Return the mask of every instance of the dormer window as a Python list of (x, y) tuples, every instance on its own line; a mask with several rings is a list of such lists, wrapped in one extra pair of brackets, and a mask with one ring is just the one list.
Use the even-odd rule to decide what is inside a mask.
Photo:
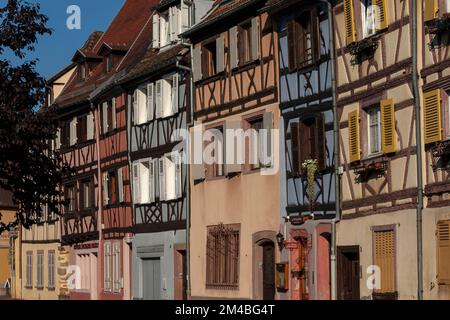
[(113, 58), (112, 54), (108, 54), (110, 55), (106, 56), (106, 73), (109, 73), (113, 68), (114, 67), (113, 62)]
[(181, 0), (179, 5), (173, 6), (154, 14), (153, 19), (153, 37), (152, 44), (153, 48), (158, 48), (166, 46), (176, 42), (179, 40), (179, 35), (190, 27), (189, 10), (188, 6)]
[(79, 70), (79, 77), (80, 81), (82, 81), (86, 80), (87, 76), (87, 68), (86, 63), (82, 63), (81, 65), (80, 63)]

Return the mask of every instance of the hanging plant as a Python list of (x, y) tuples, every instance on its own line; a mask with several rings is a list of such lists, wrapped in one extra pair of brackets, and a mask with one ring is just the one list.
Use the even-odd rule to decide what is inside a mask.
[(307, 175), (308, 189), (307, 188), (308, 197), (311, 208), (313, 208), (315, 200), (315, 187), (314, 189), (315, 181), (315, 177), (316, 173), (318, 170), (318, 161), (315, 159), (310, 159), (305, 161), (302, 165), (303, 169), (306, 170)]

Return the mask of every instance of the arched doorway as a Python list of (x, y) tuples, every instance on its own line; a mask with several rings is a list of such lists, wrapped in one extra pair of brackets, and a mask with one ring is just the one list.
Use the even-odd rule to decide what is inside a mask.
[(275, 267), (276, 253), (276, 232), (272, 231), (261, 231), (253, 235), (253, 298), (257, 300), (274, 300), (276, 293)]

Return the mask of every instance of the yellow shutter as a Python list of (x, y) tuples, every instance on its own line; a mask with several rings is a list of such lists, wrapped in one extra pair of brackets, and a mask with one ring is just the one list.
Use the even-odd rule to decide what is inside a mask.
[(348, 135), (349, 133), (349, 146), (350, 162), (360, 161), (360, 142), (359, 119), (359, 110), (355, 110), (355, 111), (350, 112), (348, 116), (349, 130)]
[(438, 0), (424, 0), (424, 21), (427, 22), (433, 20), (438, 17), (438, 11), (439, 7), (438, 4)]
[(374, 260), (375, 265), (379, 267), (381, 272), (381, 289), (376, 291), (383, 293), (391, 293), (396, 291), (395, 270), (395, 230), (389, 230), (387, 231), (376, 231), (374, 234), (375, 247), (374, 245), (375, 253), (375, 262)]
[(356, 41), (354, 12), (353, 1), (354, 0), (344, 0), (344, 4), (345, 26), (345, 30), (346, 44), (348, 45)]
[(387, 100), (382, 100), (380, 104), (381, 113), (382, 135), (382, 149), (384, 154), (392, 153), (397, 151), (397, 140), (395, 126), (395, 113), (394, 102), (392, 98)]
[(386, 0), (375, 0), (375, 5), (377, 24), (377, 30), (382, 30), (388, 28), (389, 23), (388, 18), (386, 2)]
[(437, 276), (439, 284), (450, 284), (450, 221), (442, 221), (438, 223), (437, 237), (438, 247), (438, 274)]
[(440, 106), (441, 104), (440, 89), (437, 89), (424, 93), (424, 128), (425, 144), (428, 144), (440, 141), (442, 140), (441, 110)]

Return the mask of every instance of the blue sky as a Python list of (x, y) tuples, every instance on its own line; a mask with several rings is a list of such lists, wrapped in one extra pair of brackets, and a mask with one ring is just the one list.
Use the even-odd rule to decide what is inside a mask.
[[(28, 54), (26, 59), (38, 58), (37, 71), (43, 76), (47, 78), (53, 75), (70, 63), (76, 49), (82, 46), (92, 31), (105, 31), (108, 26), (123, 4), (125, 0), (29, 0), (29, 2), (40, 4), (42, 13), (46, 14), (49, 18), (48, 26), (53, 29), (53, 34), (50, 36), (39, 37), (35, 52)], [(65, 24), (69, 16), (66, 12), (69, 5), (76, 5), (80, 7), (81, 11), (81, 30), (69, 30)], [(4, 0), (0, 0), (0, 4), (3, 5)], [(6, 57), (11, 57), (8, 53)]]

